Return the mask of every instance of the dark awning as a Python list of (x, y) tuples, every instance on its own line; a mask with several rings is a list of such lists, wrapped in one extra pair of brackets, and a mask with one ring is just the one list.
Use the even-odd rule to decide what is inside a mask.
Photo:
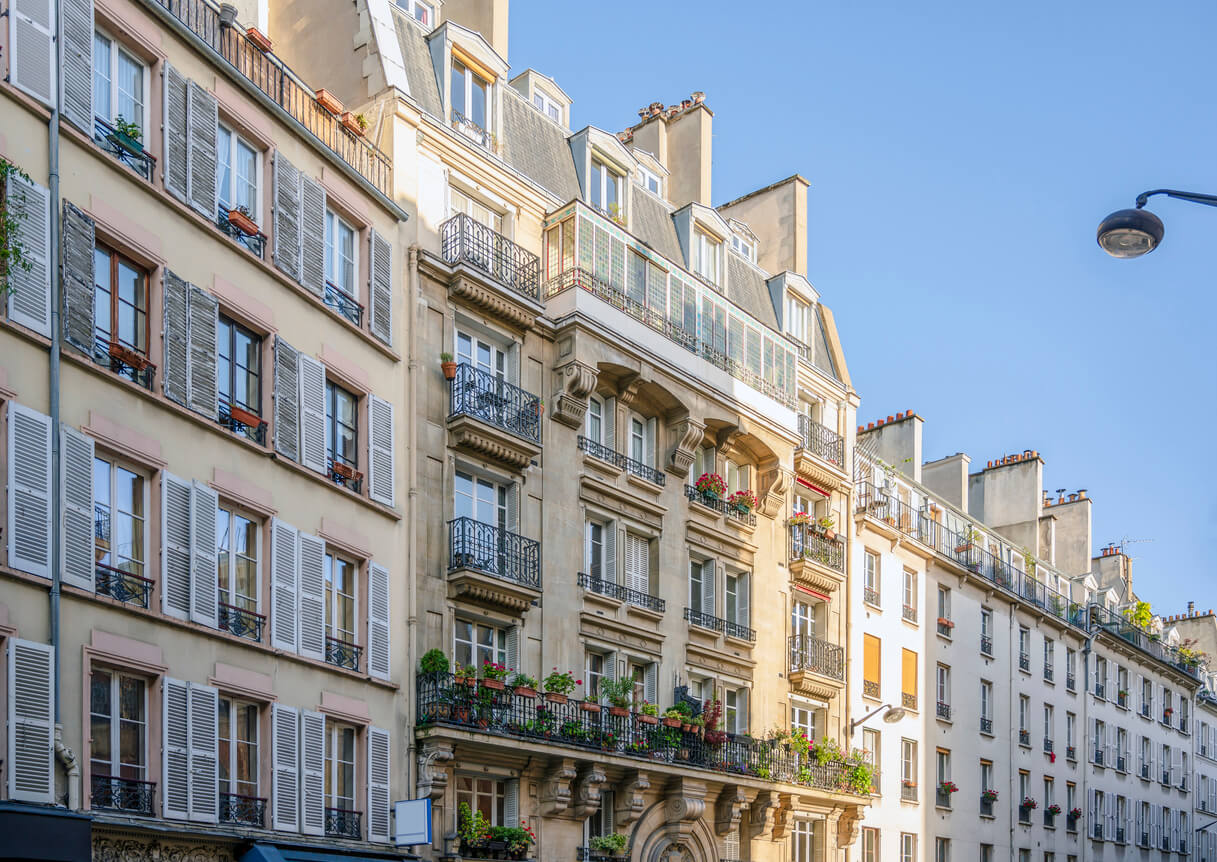
[(421, 857), (405, 852), (385, 852), (361, 850), (348, 850), (339, 846), (329, 847), (319, 847), (312, 845), (298, 845), (257, 841), (250, 845), (244, 854), (238, 858), (238, 862), (386, 862), (386, 860), (416, 860)]
[(63, 808), (8, 802), (2, 802), (0, 808), (0, 860), (11, 859), (31, 860), (35, 862), (71, 862), (91, 858), (91, 816), (84, 814), (70, 812)]

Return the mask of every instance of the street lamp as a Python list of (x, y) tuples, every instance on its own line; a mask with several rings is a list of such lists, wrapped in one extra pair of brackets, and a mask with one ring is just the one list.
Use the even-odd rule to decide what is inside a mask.
[(877, 714), (885, 710), (882, 720), (886, 723), (892, 724), (898, 722), (905, 717), (907, 710), (902, 707), (896, 707), (890, 704), (884, 704), (861, 718), (850, 722), (850, 737), (854, 732), (856, 727), (864, 723)]
[(1155, 214), (1143, 208), (1149, 197), (1159, 194), (1210, 206), (1217, 206), (1217, 196), (1166, 189), (1158, 189), (1141, 193), (1136, 199), (1134, 209), (1125, 209), (1112, 213), (1101, 222), (1097, 232), (1097, 243), (1111, 256), (1122, 259), (1142, 256), (1154, 250), (1163, 239), (1164, 227), (1162, 222)]

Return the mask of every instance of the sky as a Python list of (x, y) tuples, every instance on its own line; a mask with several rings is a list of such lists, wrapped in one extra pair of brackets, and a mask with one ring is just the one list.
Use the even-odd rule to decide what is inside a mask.
[(1038, 1), (1015, 4), (960, 2), (654, 2), (642, 6), (518, 0), (511, 7), (509, 60), (515, 73), (531, 66), (553, 77), (572, 98), (572, 128), (592, 124), (616, 133), (637, 121), (637, 110), (656, 100), (669, 106), (702, 89), (714, 117), (713, 204), (719, 204), (797, 172), (809, 180), (809, 277), (835, 316), (864, 422), (911, 408), (924, 418), (924, 458), (967, 452), (974, 468), (1007, 453), (1036, 448), (1045, 462), (1045, 489), (1084, 489), (1093, 498), (1093, 546), (1122, 541), (1133, 560), (1134, 588), (1162, 614), (1217, 606), (1217, 487), (1205, 471), (1217, 436), (1217, 337), (1217, 209), (1159, 197), (1148, 204), (1166, 223), (1163, 244), (1146, 258), (1120, 261), (1106, 256), (1094, 241), (1098, 221), (1148, 189), (1172, 188), (1217, 194), (1217, 56), (1212, 49), (1217, 2)]

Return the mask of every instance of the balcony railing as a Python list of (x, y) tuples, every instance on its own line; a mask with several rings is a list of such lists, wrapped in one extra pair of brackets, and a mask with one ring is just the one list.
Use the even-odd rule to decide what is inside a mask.
[(1054, 678), (1054, 668), (1050, 665), (1046, 665), (1043, 669), (1043, 677), (1045, 681), (1053, 682)]
[(756, 633), (752, 628), (735, 622), (700, 612), (687, 607), (684, 610), (684, 619), (692, 625), (722, 633), (729, 637), (752, 642), (756, 641)]
[(119, 601), (148, 609), (153, 580), (100, 563), (95, 563), (95, 592), (101, 595), (106, 595)]
[(615, 582), (603, 580), (582, 572), (577, 575), (578, 585), (586, 590), (660, 613), (665, 612), (666, 602), (662, 599), (640, 591), (625, 587)]
[(1049, 738), (1043, 738), (1043, 749), (1044, 753), (1050, 754), (1054, 752), (1054, 741)]
[(325, 836), (359, 840), (362, 836), (362, 828), (361, 824), (362, 812), (354, 810), (339, 808), (325, 807)]
[(449, 522), (449, 570), (470, 569), (536, 590), (541, 590), (540, 555), (540, 543), (468, 517), (460, 517)]
[(1071, 761), (1076, 760), (1076, 746), (1072, 745), (1066, 745), (1066, 758)]
[(467, 214), (459, 213), (443, 223), (440, 228), (443, 258), (450, 264), (467, 264), (497, 281), (514, 292), (534, 302), (540, 302), (540, 258)]
[(864, 600), (866, 603), (878, 607), (880, 604), (880, 594), (878, 590), (872, 587), (864, 587)]
[(951, 719), (951, 705), (942, 701), (937, 701), (936, 706), (936, 717), (940, 719), (949, 720)]
[(800, 413), (798, 417), (798, 429), (801, 440), (801, 448), (842, 470), (844, 469), (844, 439), (833, 430), (815, 421), (809, 416)]
[(247, 233), (230, 220), (230, 208), (222, 204), (217, 209), (216, 225), (221, 231), (237, 243), (253, 253), (260, 259), (264, 259), (268, 237), (260, 231), (252, 234)]
[(980, 720), (980, 732), (991, 735), (993, 731), (993, 723), (991, 718), (981, 717)]
[(257, 797), (221, 792), (219, 796), (219, 822), (261, 827), (265, 826), (266, 799)]
[(93, 359), (96, 364), (108, 368), (113, 372), (132, 381), (146, 389), (152, 391), (156, 366), (150, 362), (145, 354), (117, 341), (111, 340), (101, 334), (95, 333)]
[(1094, 688), (1094, 696), (1101, 700), (1106, 698), (1106, 693), (1105, 684), (1102, 682), (1096, 682)]
[(979, 801), (979, 814), (982, 816), (993, 816), (993, 812), (994, 800), (985, 798), (983, 794)]
[(1104, 607), (1092, 604), (1087, 608), (1090, 626), (1099, 626), (1109, 633), (1124, 640), (1158, 660), (1171, 665), (1197, 679), (1200, 677), (1199, 660), (1194, 656), (1156, 639), (1154, 635), (1137, 626), (1122, 616)]
[(325, 658), (326, 662), (342, 668), (358, 671), (360, 666), (360, 660), (362, 653), (362, 647), (358, 645), (327, 635), (325, 639)]
[(1105, 762), (1105, 752), (1103, 748), (1095, 748), (1093, 752), (1093, 758), (1092, 762), (1096, 765), (1103, 766)]
[(880, 698), (880, 685), (879, 681), (873, 680), (867, 680), (863, 679), (863, 694), (869, 697), (876, 698)]
[(238, 406), (239, 415), (248, 419), (239, 419), (234, 413), (233, 407), (225, 396), (220, 395), (217, 422), (226, 427), (234, 433), (244, 436), (262, 446), (266, 446), (267, 421), (257, 416), (246, 409)]
[(1025, 654), (1020, 654), (1018, 658), (1018, 663), (1020, 671), (1030, 672), (1030, 656)]
[(902, 605), (902, 619), (913, 623), (917, 623), (917, 608), (907, 605)]
[(791, 673), (807, 671), (843, 682), (845, 664), (843, 647), (837, 645), (811, 635), (796, 635), (789, 638), (789, 669)]
[(1067, 672), (1066, 677), (1066, 689), (1070, 691), (1076, 691), (1076, 678), (1075, 674), (1071, 672)]
[(336, 453), (329, 453), (327, 457), (327, 474), (330, 480), (340, 487), (346, 488), (356, 494), (362, 494), (363, 473), (355, 469), (356, 465)]
[(218, 627), (240, 637), (247, 638), (256, 642), (261, 642), (263, 627), (266, 621), (265, 616), (238, 606), (220, 602), (218, 606)]
[(90, 802), (92, 808), (115, 810), (137, 815), (150, 816), (154, 813), (155, 791), (155, 782), (132, 779), (102, 774), (92, 774)]
[(450, 418), (462, 415), (470, 416), (539, 445), (541, 441), (541, 403), (538, 397), (492, 374), (466, 363), (460, 363), (451, 382), (450, 397)]
[(794, 561), (802, 559), (816, 562), (836, 572), (844, 574), (845, 560), (844, 543), (838, 538), (829, 539), (816, 525), (795, 523), (789, 526), (789, 560)]
[(323, 301), (326, 306), (336, 311), (343, 317), (358, 327), (362, 325), (364, 306), (343, 289), (326, 280), (323, 296)]
[(918, 706), (918, 696), (915, 694), (904, 692), (902, 694), (902, 707), (909, 710), (917, 710)]
[(466, 137), (483, 147), (490, 149), (492, 144), (492, 137), (489, 132), (480, 125), (453, 108), (452, 113), (452, 127)]
[(946, 618), (939, 618), (936, 623), (937, 627), (937, 634), (950, 638), (952, 634), (954, 626), (954, 622)]
[(915, 783), (906, 781), (902, 781), (901, 788), (901, 800), (908, 802), (916, 802), (918, 798), (917, 788)]
[(754, 527), (757, 521), (755, 512), (731, 503), (726, 500), (709, 493), (703, 492), (691, 485), (685, 485), (685, 495), (690, 500), (725, 515), (729, 518), (747, 526)]
[(148, 182), (153, 178), (156, 161), (155, 157), (145, 151), (141, 143), (120, 136), (113, 126), (95, 115), (93, 139), (104, 150), (114, 156), (117, 160), (131, 169)]
[(665, 485), (666, 477), (665, 473), (639, 461), (630, 458), (625, 455), (580, 434), (577, 439), (578, 448), (597, 459), (610, 464), (662, 487)]
[(589, 713), (578, 700), (558, 702), (515, 694), (511, 688), (498, 691), (456, 684), (451, 673), (420, 674), (417, 679), (417, 714), (420, 729), (438, 725), (626, 757), (725, 774), (745, 775), (863, 797), (871, 795), (871, 772), (849, 771), (850, 760), (836, 755), (821, 766), (813, 757), (801, 755), (796, 747), (773, 740), (755, 739), (746, 735), (724, 734), (720, 741), (702, 732), (645, 723), (637, 712), (617, 717), (604, 710)]
[(989, 656), (993, 656), (993, 641), (990, 636), (982, 635), (980, 639), (980, 652), (984, 655)]
[(937, 807), (946, 808), (948, 809), (952, 807), (951, 802), (951, 792), (939, 788), (936, 792), (935, 797), (935, 803)]

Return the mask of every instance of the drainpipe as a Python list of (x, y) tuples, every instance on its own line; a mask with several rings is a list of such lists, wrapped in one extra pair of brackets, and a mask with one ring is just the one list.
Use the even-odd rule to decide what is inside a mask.
[(419, 248), (416, 243), (408, 248), (408, 260), (406, 294), (409, 311), (407, 339), (407, 366), (408, 372), (407, 439), (408, 453), (407, 466), (409, 481), (407, 521), (408, 525), (407, 562), (408, 589), (407, 602), (408, 663), (406, 672), (407, 694), (406, 700), (407, 778), (406, 798), (411, 798), (418, 779), (413, 730), (416, 716), (415, 679), (415, 664), (418, 656), (417, 597), (417, 585), (420, 574), (418, 562), (418, 509), (419, 493), (417, 464), (420, 366), (417, 355), (417, 335), (425, 305), (420, 288), (418, 266)]
[(55, 732), (54, 748), (56, 757), (66, 771), (68, 779), (68, 809), (75, 811), (80, 809), (81, 778), (81, 770), (79, 762), (74, 752), (63, 743), (62, 732), (62, 724), (56, 723)]

